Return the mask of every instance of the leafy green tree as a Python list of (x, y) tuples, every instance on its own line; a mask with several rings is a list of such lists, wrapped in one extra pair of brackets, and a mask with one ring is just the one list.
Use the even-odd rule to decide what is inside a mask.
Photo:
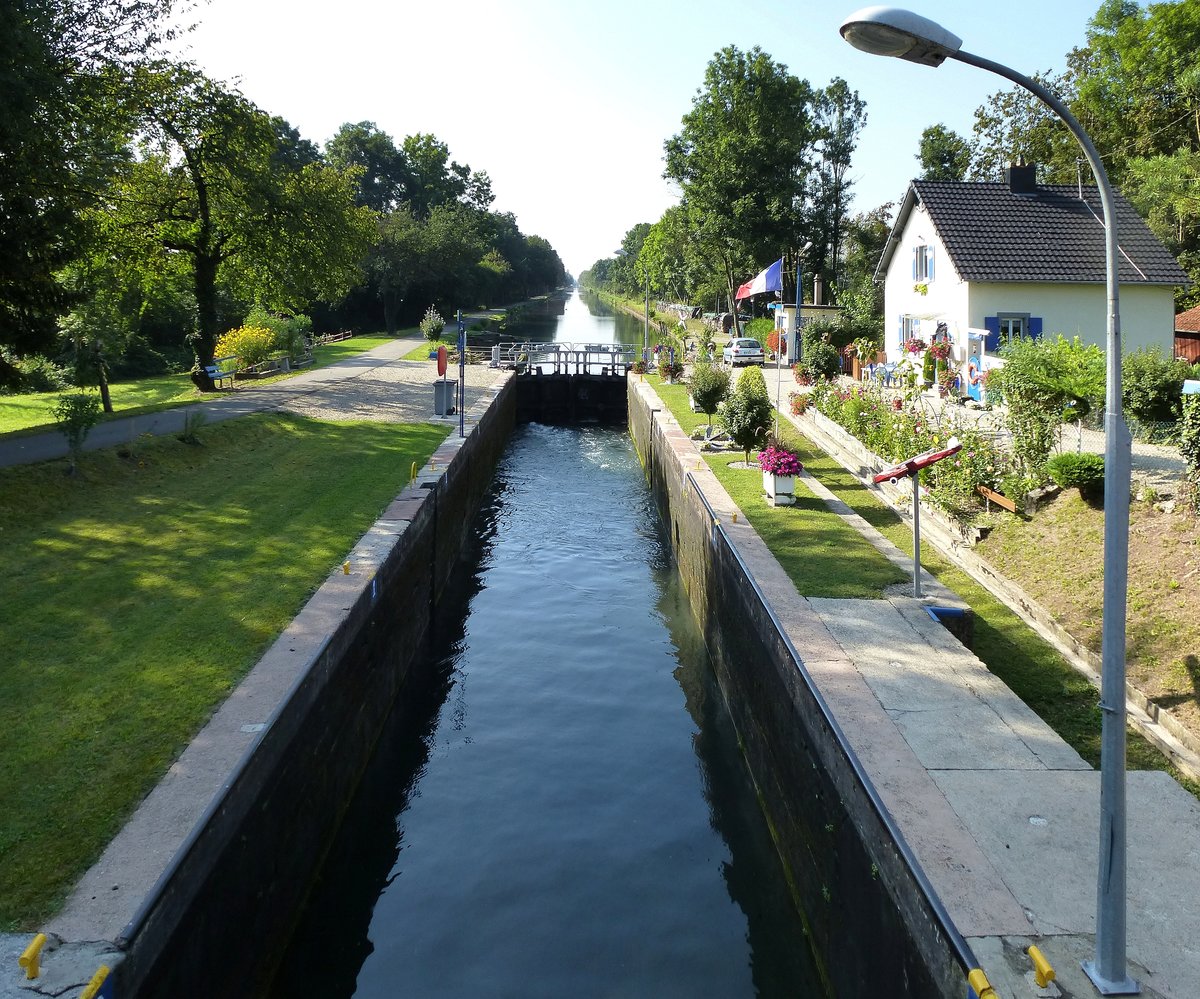
[(761, 369), (756, 367), (750, 367), (742, 374), (725, 404), (720, 419), (735, 446), (741, 448), (748, 464), (750, 451), (765, 439), (773, 418), (773, 409)]
[(680, 186), (683, 218), (698, 259), (721, 279), (731, 303), (742, 276), (799, 242), (803, 203), (818, 131), (813, 115), (814, 94), (810, 85), (793, 75), (756, 46), (746, 54), (731, 45), (717, 53), (706, 68), (704, 83), (683, 118), (681, 131), (666, 141), (666, 177)]
[(143, 81), (151, 98), (139, 157), (127, 166), (109, 192), (107, 205), (92, 216), (113, 250), (136, 264), (147, 281), (183, 268), (192, 279), (198, 320), (192, 343), (196, 361), (192, 379), (204, 390), (213, 388), (203, 369), (211, 363), (219, 328), (218, 291), (220, 287), (269, 308), (296, 310), (315, 298), (336, 299), (357, 283), (361, 262), (374, 236), (373, 212), (355, 205), (353, 176), (315, 162), (295, 167), (296, 149), (281, 139), (278, 123), (235, 92), (227, 90), (192, 69), (160, 66)]
[(450, 160), (448, 146), (429, 133), (407, 136), (403, 141), (402, 148), (408, 175), (404, 196), (412, 211), (419, 218), (425, 218), (434, 207), (458, 201), (480, 210), (486, 210), (494, 200), (490, 179), (485, 172), (474, 172), (469, 167)]
[[(1021, 161), (1037, 164), (1040, 182), (1067, 183), (1076, 181), (1079, 150), (1077, 142), (1055, 113), (1026, 89), (1015, 87), (997, 92), (975, 111), (972, 146), (972, 162), (969, 180), (1000, 182), (1009, 163)], [(1051, 75), (1034, 73), (1032, 77), (1069, 105), (1073, 96), (1073, 78), (1068, 74)]]
[(814, 102), (814, 120), (817, 130), (819, 159), (814, 177), (812, 201), (812, 212), (816, 238), (807, 256), (809, 270), (819, 270), (824, 274), (826, 288), (840, 289), (842, 249), (852, 182), (847, 175), (859, 135), (866, 122), (866, 106), (855, 91), (851, 91), (845, 80), (836, 78), (818, 94)]
[(730, 385), (730, 376), (728, 371), (706, 362), (699, 362), (694, 365), (689, 385), (693, 401), (708, 418), (710, 437), (712, 429), (712, 415), (717, 411), (719, 406), (728, 396)]
[[(137, 94), (128, 84), (128, 70), (167, 36), (173, 0), (111, 0), (105, 4), (78, 0), (13, 0), (0, 6), (0, 211), (4, 238), (0, 240), (0, 345), (19, 355), (50, 349), (57, 334), (57, 319), (77, 298), (54, 278), (58, 271), (85, 253), (88, 233), (82, 214), (92, 205), (121, 157)], [(0, 353), (0, 384), (16, 382), (17, 373)]]
[(410, 180), (406, 159), (389, 135), (380, 131), (373, 122), (363, 121), (356, 123), (345, 123), (325, 145), (325, 156), (331, 165), (344, 171), (357, 168), (357, 203), (380, 213), (387, 213), (397, 208), (404, 199)]
[(966, 139), (941, 123), (926, 128), (922, 133), (917, 158), (921, 166), (921, 179), (928, 181), (961, 181), (965, 179), (971, 164), (971, 148)]

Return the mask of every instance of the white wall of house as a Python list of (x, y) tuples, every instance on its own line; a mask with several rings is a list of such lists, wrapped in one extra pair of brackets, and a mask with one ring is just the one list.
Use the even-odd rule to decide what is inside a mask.
[[(927, 343), (938, 321), (946, 322), (954, 346), (953, 358), (957, 363), (965, 358), (968, 300), (968, 286), (959, 276), (942, 242), (924, 209), (919, 204), (914, 206), (889, 265), (884, 284), (884, 347), (889, 362), (898, 362), (906, 356), (901, 345), (901, 328), (904, 317), (918, 321), (921, 336)], [(914, 280), (913, 265), (917, 249), (920, 245), (927, 247), (932, 259), (932, 278), (924, 281)], [(924, 286), (924, 294), (917, 286)]]
[[(1105, 286), (1097, 284), (1001, 283), (970, 285), (968, 306), (969, 326), (984, 327), (986, 317), (1002, 314), (1026, 315), (1042, 318), (1042, 335), (1051, 336), (1061, 333), (1069, 339), (1076, 336), (1085, 342), (1105, 347), (1107, 335), (1107, 298)], [(1158, 346), (1168, 357), (1173, 353), (1174, 333), (1174, 287), (1123, 284), (1118, 290), (1123, 350), (1129, 352), (1145, 347)]]

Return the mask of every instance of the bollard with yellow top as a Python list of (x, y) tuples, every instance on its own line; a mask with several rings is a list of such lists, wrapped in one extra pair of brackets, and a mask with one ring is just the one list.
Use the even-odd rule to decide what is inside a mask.
[(1025, 950), (1030, 958), (1034, 968), (1035, 983), (1039, 989), (1044, 989), (1057, 977), (1053, 968), (1036, 945), (1031, 945)]
[(46, 933), (38, 933), (21, 954), (18, 961), (19, 965), (26, 973), (26, 980), (32, 980), (38, 978), (40, 974), (40, 954), (47, 941)]
[(969, 999), (999, 999), (999, 995), (991, 985), (984, 971), (980, 967), (971, 971), (968, 976), (968, 984), (970, 988)]
[[(79, 999), (97, 999), (110, 973), (111, 969), (106, 965), (100, 965), (97, 970), (81, 993)], [(105, 995), (111, 994), (106, 992)]]

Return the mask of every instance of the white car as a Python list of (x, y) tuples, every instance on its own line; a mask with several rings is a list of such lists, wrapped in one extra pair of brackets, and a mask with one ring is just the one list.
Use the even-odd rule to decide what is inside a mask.
[(763, 364), (765, 360), (763, 348), (757, 340), (750, 338), (734, 338), (723, 350), (723, 361), (733, 367), (739, 364)]

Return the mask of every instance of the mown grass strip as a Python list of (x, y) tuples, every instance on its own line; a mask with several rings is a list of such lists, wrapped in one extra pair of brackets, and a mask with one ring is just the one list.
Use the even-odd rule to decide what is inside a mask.
[(0, 648), (0, 904), (0, 930), (31, 929), (54, 908), (180, 751), (407, 480), (412, 463), (424, 464), (446, 434), (445, 427), (325, 423), (274, 413), (206, 427), (199, 447), (169, 437), (143, 439), (126, 458), (111, 450), (89, 453), (75, 479), (64, 475), (65, 461), (0, 470), (0, 557), (9, 569), (0, 580)]

